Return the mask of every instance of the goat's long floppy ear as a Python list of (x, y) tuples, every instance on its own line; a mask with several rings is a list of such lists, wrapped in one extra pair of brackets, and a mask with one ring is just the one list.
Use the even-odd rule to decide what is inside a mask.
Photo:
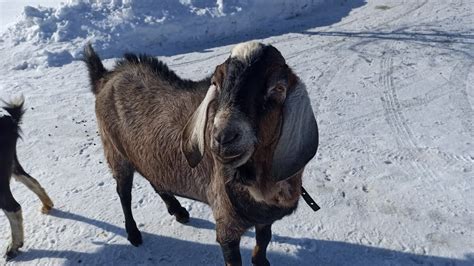
[(305, 85), (299, 80), (294, 90), (288, 92), (283, 109), (283, 123), (281, 128), (280, 139), (274, 152), (272, 164), (272, 178), (276, 181), (281, 181), (294, 175), (300, 170), (315, 156), (318, 145), (318, 128)]
[(206, 126), (208, 118), (208, 110), (211, 102), (215, 99), (216, 95), (216, 85), (211, 85), (207, 92), (205, 97), (199, 106), (188, 121), (182, 133), (181, 148), (189, 164), (192, 168), (196, 167), (202, 159), (205, 149), (205, 136)]

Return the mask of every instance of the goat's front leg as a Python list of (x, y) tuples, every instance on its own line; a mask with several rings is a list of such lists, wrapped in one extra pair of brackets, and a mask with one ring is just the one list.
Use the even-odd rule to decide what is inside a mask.
[(222, 250), (226, 266), (231, 266), (242, 265), (242, 261), (240, 251), (240, 238), (244, 231), (244, 230), (237, 229), (240, 227), (229, 224), (225, 224), (221, 222), (217, 221), (216, 224), (217, 241), (220, 245)]
[(266, 266), (270, 265), (270, 264), (266, 257), (266, 251), (269, 243), (271, 239), (272, 232), (271, 231), (271, 225), (257, 225), (255, 226), (256, 232), (256, 245), (253, 251), (252, 256), (252, 261), (253, 265), (260, 266)]
[(24, 239), (23, 220), (21, 207), (18, 211), (12, 212), (4, 211), (9, 221), (11, 227), (12, 243), (8, 246), (5, 257), (6, 257), (7, 262), (17, 256), (19, 252), (19, 248), (23, 246)]
[(22, 212), (21, 207), (18, 202), (14, 199), (9, 187), (9, 183), (5, 184), (2, 182), (0, 190), (0, 207), (6, 215), (9, 221), (11, 229), (11, 236), (12, 240), (6, 251), (5, 257), (7, 261), (13, 258), (18, 255), (20, 249), (23, 245), (24, 238), (23, 223)]

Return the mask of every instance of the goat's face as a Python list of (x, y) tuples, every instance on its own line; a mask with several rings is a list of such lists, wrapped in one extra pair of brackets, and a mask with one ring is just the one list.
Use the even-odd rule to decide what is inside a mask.
[[(279, 180), (287, 178), (302, 168), (315, 155), (317, 144), (317, 128), (305, 88), (298, 88), (305, 93), (299, 92), (295, 94), (299, 82), (297, 78), (286, 64), (284, 59), (278, 50), (271, 46), (266, 46), (259, 43), (242, 43), (233, 49), (230, 57), (222, 64), (217, 67), (211, 80), (211, 85), (205, 98), (188, 123), (183, 133), (183, 150), (191, 166), (197, 165), (202, 157), (205, 145), (205, 137), (209, 137), (209, 144), (214, 158), (228, 168), (236, 168), (243, 165), (251, 158), (255, 151), (262, 148), (269, 151), (268, 156), (271, 162), (273, 153), (273, 165), (283, 162), (276, 162), (275, 157), (282, 161), (288, 156), (296, 157), (289, 167), (285, 162), (278, 167), (272, 166), (272, 172), (278, 172)], [(309, 125), (309, 135), (303, 131), (303, 127)], [(291, 169), (281, 174), (283, 166)], [(206, 133), (207, 120), (211, 132)], [(305, 153), (302, 159), (299, 153)]]

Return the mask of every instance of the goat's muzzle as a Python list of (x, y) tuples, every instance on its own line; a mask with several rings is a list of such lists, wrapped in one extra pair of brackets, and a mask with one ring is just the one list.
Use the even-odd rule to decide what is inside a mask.
[(247, 129), (248, 126), (240, 122), (235, 122), (229, 123), (223, 126), (221, 125), (215, 125), (212, 135), (211, 146), (212, 151), (219, 162), (225, 165), (233, 167), (237, 167), (245, 163), (251, 156), (254, 150), (255, 137), (252, 131)]

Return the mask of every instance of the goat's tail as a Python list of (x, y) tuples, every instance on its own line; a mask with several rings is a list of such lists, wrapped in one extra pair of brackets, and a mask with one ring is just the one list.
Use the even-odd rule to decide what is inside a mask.
[(86, 63), (89, 73), (90, 81), (91, 85), (91, 89), (94, 94), (97, 94), (99, 91), (99, 82), (101, 78), (103, 78), (107, 71), (103, 65), (99, 57), (95, 51), (93, 50), (92, 46), (89, 42), (84, 49), (84, 57), (83, 61)]
[(4, 101), (5, 105), (3, 109), (8, 112), (11, 117), (15, 122), (18, 125), (21, 121), (22, 117), (24, 113), (23, 104), (24, 106), (24, 97), (25, 96), (21, 95), (19, 97), (15, 98), (11, 101), (9, 103), (5, 102)]

